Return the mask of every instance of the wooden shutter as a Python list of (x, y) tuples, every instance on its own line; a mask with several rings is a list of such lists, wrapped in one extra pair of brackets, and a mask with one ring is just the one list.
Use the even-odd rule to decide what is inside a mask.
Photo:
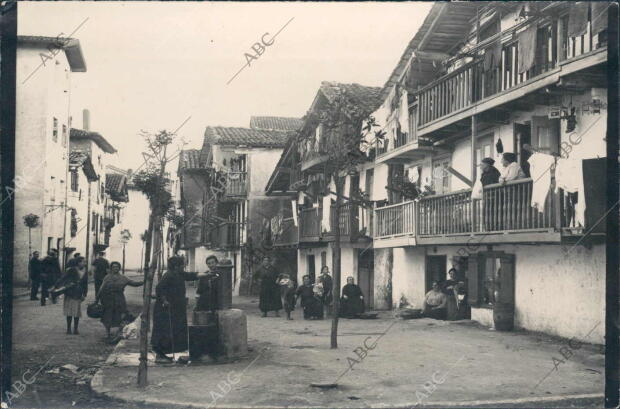
[(511, 254), (503, 254), (499, 256), (500, 264), (500, 270), (498, 271), (498, 275), (496, 283), (496, 288), (498, 288), (498, 298), (497, 302), (512, 304), (514, 304), (515, 278), (515, 256)]
[(467, 297), (469, 305), (474, 306), (480, 305), (479, 304), (480, 272), (480, 268), (484, 266), (484, 260), (482, 255), (478, 254), (473, 254), (468, 257), (468, 268), (467, 272), (468, 288), (468, 292)]

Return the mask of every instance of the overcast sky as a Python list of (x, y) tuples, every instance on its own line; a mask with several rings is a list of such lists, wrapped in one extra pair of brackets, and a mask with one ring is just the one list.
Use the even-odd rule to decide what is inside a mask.
[[(187, 148), (200, 148), (205, 126), (249, 126), (250, 115), (264, 115), (302, 117), (308, 109), (321, 81), (335, 81), (382, 87), (406, 46), (422, 23), (432, 4), (419, 2), (353, 3), (171, 2), (19, 2), (18, 33), (24, 35), (66, 36), (88, 19), (72, 37), (79, 38), (87, 66), (87, 73), (73, 73), (71, 108), (75, 127), (82, 127), (82, 108), (88, 108), (91, 113), (91, 129), (99, 132), (119, 150), (113, 163), (124, 168), (136, 168), (142, 161), (143, 142), (137, 135), (140, 130), (175, 129), (191, 116), (179, 133), (188, 143)], [(246, 62), (245, 53), (253, 53), (250, 47), (266, 33), (268, 39), (289, 22), (272, 44), (231, 82), (226, 84)]]

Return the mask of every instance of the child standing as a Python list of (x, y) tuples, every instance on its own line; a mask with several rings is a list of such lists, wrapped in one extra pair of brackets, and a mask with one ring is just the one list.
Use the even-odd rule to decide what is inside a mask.
[(292, 320), (291, 315), (291, 311), (293, 311), (296, 303), (295, 292), (295, 284), (288, 274), (281, 274), (278, 282), (280, 286), (282, 301), (283, 306), (286, 313), (287, 320)]

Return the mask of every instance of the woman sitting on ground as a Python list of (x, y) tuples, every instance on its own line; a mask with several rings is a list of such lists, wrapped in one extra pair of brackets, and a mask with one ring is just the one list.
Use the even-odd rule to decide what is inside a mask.
[(303, 278), (303, 284), (299, 286), (296, 292), (297, 297), (301, 298), (301, 304), (303, 311), (304, 319), (323, 319), (323, 306), (321, 301), (322, 293), (319, 293), (320, 285), (312, 286), (309, 275), (305, 275)]
[(448, 298), (444, 292), (442, 292), (440, 287), (437, 281), (432, 282), (432, 289), (425, 295), (425, 299), (423, 304), (424, 316), (437, 319), (444, 320), (446, 319), (446, 315), (447, 309)]
[(110, 265), (110, 272), (105, 276), (98, 294), (96, 296), (96, 302), (101, 302), (103, 309), (103, 314), (101, 321), (106, 329), (107, 339), (110, 340), (111, 336), (110, 332), (112, 327), (120, 328), (124, 316), (127, 312), (126, 300), (124, 294), (124, 290), (127, 285), (138, 287), (143, 285), (143, 281), (134, 281), (120, 274), (121, 266), (119, 262), (114, 261)]
[(354, 283), (354, 278), (350, 275), (347, 279), (347, 283), (342, 290), (342, 295), (340, 303), (340, 316), (347, 318), (355, 318), (364, 312), (364, 298), (360, 287)]

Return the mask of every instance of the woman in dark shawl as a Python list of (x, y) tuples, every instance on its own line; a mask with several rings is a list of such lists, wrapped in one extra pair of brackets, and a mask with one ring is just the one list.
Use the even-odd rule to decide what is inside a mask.
[(278, 280), (279, 275), (271, 263), (271, 259), (269, 256), (265, 256), (261, 265), (254, 277), (260, 279), (259, 309), (261, 310), (263, 317), (266, 317), (269, 311), (275, 311), (275, 315), (279, 317), (279, 312), (282, 308), (282, 304), (280, 290)]
[(86, 264), (84, 257), (79, 257), (75, 266), (67, 269), (65, 273), (57, 282), (55, 288), (65, 288), (64, 293), (63, 312), (66, 317), (67, 329), (66, 334), (71, 335), (71, 323), (73, 319), (73, 335), (79, 334), (78, 330), (79, 320), (81, 316), (81, 304), (88, 292), (88, 275), (85, 268)]
[(350, 275), (347, 279), (347, 283), (342, 290), (342, 297), (340, 303), (340, 317), (353, 318), (364, 312), (364, 301), (362, 292), (359, 286), (354, 283), (354, 278)]
[(323, 319), (323, 305), (321, 300), (322, 294), (319, 297), (315, 292), (314, 286), (311, 284), (309, 275), (305, 275), (303, 278), (303, 284), (298, 287), (296, 293), (297, 297), (301, 298), (301, 307), (302, 305), (304, 319)]
[(186, 290), (184, 281), (194, 281), (200, 276), (196, 273), (183, 272), (184, 262), (183, 258), (175, 256), (168, 259), (168, 268), (155, 288), (156, 300), (154, 307), (152, 336), (151, 341), (152, 349), (156, 354), (156, 362), (169, 362), (173, 360), (165, 354), (184, 351), (188, 348), (187, 339)]
[(112, 327), (121, 327), (121, 322), (127, 311), (126, 300), (124, 294), (124, 290), (127, 285), (138, 287), (143, 285), (143, 281), (134, 281), (120, 274), (121, 264), (115, 261), (110, 264), (110, 271), (104, 278), (99, 291), (96, 296), (96, 302), (100, 302), (104, 308), (101, 321), (106, 329), (107, 337), (110, 340), (110, 331)]

